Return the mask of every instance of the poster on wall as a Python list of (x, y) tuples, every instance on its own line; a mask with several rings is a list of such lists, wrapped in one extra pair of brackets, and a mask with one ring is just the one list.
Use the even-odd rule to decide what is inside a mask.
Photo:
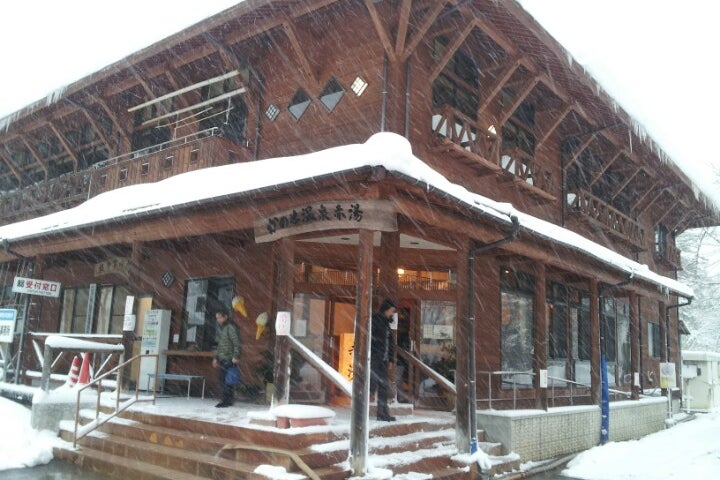
[(17, 310), (13, 309), (0, 309), (0, 343), (11, 343), (13, 342), (16, 324)]

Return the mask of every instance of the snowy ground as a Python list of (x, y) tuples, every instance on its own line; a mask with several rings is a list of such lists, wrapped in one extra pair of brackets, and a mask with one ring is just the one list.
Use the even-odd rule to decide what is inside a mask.
[[(705, 414), (698, 414), (694, 420), (678, 424), (671, 428), (635, 441), (612, 443), (583, 452), (570, 462), (563, 474), (574, 478), (592, 480), (642, 480), (715, 479), (720, 478), (720, 410)], [(29, 467), (47, 463), (52, 459), (52, 445), (64, 443), (51, 432), (33, 430), (30, 425), (30, 409), (7, 399), (0, 397), (0, 417), (2, 421), (0, 432), (0, 470)], [(244, 424), (248, 421), (246, 408), (240, 406), (220, 411), (210, 407), (210, 400), (182, 399), (161, 399), (162, 405), (141, 407), (148, 410), (162, 409), (163, 413), (227, 423)], [(266, 407), (258, 405), (256, 409), (261, 410)]]

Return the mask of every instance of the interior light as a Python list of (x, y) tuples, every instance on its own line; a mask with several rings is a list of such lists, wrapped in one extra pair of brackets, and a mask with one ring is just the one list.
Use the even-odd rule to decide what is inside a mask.
[(488, 132), (494, 135), (498, 134), (497, 133), (496, 126), (491, 124), (487, 129)]
[(350, 88), (357, 96), (361, 96), (364, 92), (368, 85), (368, 84), (364, 79), (359, 76), (357, 76), (351, 85)]
[(397, 271), (398, 275), (403, 275), (405, 272), (406, 271), (402, 268), (398, 268)]
[(274, 104), (270, 104), (267, 108), (265, 112), (266, 117), (271, 121), (273, 121), (276, 119), (280, 112), (280, 110), (278, 106)]

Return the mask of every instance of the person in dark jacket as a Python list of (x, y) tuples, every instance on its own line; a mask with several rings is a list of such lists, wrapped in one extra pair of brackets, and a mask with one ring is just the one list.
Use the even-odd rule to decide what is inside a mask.
[(383, 421), (393, 421), (397, 419), (389, 414), (388, 397), (390, 392), (388, 374), (388, 364), (394, 360), (394, 345), (392, 337), (392, 331), (390, 325), (397, 310), (395, 303), (391, 300), (385, 299), (381, 304), (379, 310), (372, 316), (371, 335), (371, 372), (370, 389), (371, 395), (377, 391), (377, 419)]
[(220, 328), (218, 336), (218, 345), (212, 363), (213, 367), (218, 369), (218, 378), (222, 387), (222, 397), (220, 402), (215, 407), (222, 408), (231, 406), (234, 401), (234, 385), (228, 385), (225, 380), (228, 369), (234, 364), (239, 364), (240, 346), (240, 342), (236, 327), (229, 319), (227, 311), (222, 310), (218, 310), (215, 315), (218, 324)]

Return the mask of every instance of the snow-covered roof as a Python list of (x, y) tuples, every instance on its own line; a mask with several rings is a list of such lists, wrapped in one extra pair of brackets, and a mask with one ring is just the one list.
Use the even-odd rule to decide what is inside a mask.
[(582, 253), (633, 277), (645, 280), (686, 297), (695, 296), (691, 288), (673, 279), (652, 272), (648, 267), (625, 257), (572, 231), (517, 210), (511, 204), (497, 202), (453, 183), (414, 155), (408, 139), (393, 133), (384, 132), (373, 135), (366, 143), (341, 146), (298, 156), (277, 158), (213, 167), (180, 174), (155, 183), (133, 185), (103, 193), (74, 208), (0, 227), (0, 241), (10, 243), (90, 227), (121, 222), (201, 204), (208, 201), (216, 201), (266, 188), (367, 167), (380, 166), (420, 182), (445, 194), (471, 210), (482, 213), (501, 223), (510, 224), (512, 217), (516, 217), (523, 231), (549, 240)]

